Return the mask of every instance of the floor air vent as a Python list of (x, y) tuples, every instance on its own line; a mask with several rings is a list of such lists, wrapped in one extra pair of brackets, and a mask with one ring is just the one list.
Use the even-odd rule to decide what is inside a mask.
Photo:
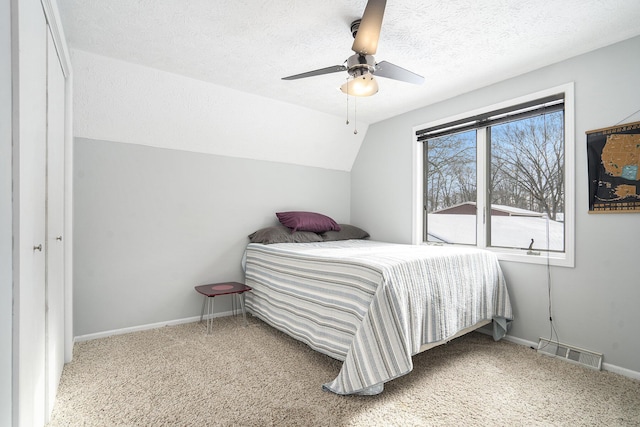
[(559, 358), (564, 359), (569, 362), (579, 364), (593, 369), (600, 370), (601, 368), (603, 355), (598, 353), (593, 352), (561, 343), (542, 338), (540, 337), (537, 350), (540, 353)]

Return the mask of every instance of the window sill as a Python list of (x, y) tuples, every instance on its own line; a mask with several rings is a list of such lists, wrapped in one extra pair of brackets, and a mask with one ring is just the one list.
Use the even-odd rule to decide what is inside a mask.
[[(479, 248), (495, 253), (499, 261), (504, 261), (530, 264), (545, 265), (573, 268), (575, 266), (574, 263), (573, 257), (566, 253), (549, 253), (542, 251), (537, 255), (527, 254), (526, 251), (513, 249), (499, 248), (493, 248)], [(475, 247), (477, 246), (433, 243), (422, 242), (422, 244), (428, 245), (445, 246)]]
[(547, 265), (572, 268), (574, 267), (573, 257), (571, 257), (566, 253), (549, 253), (542, 251), (537, 255), (527, 254), (527, 251), (517, 250), (512, 250), (501, 248), (485, 248), (487, 250), (495, 253), (500, 261), (518, 262), (523, 263), (543, 265)]

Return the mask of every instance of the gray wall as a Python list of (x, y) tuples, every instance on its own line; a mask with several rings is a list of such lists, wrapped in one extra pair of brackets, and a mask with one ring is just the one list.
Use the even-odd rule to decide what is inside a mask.
[[(634, 38), (618, 44), (559, 63), (371, 126), (351, 172), (352, 191), (351, 206), (352, 222), (368, 229), (375, 239), (411, 243), (412, 151), (412, 127), (570, 82), (575, 81), (576, 177), (576, 268), (552, 267), (551, 272), (554, 322), (561, 342), (604, 353), (604, 363), (640, 373), (640, 311), (638, 307), (640, 303), (640, 214), (588, 215), (588, 187), (585, 131), (614, 125), (618, 123), (640, 120), (639, 113), (625, 119), (640, 109), (640, 38)], [(516, 315), (511, 332), (512, 337), (535, 342), (541, 337), (549, 337), (546, 267), (502, 261)]]
[[(324, 213), (339, 222), (350, 222), (350, 181), (348, 172), (149, 147), (139, 145), (75, 138), (74, 147), (74, 335), (81, 336), (125, 328), (183, 319), (200, 315), (201, 297), (193, 289), (195, 285), (223, 281), (244, 281), (240, 261), (250, 233), (262, 227), (278, 224), (275, 212), (285, 210), (306, 210)], [(216, 301), (217, 311), (230, 310), (230, 301)]]
[(12, 289), (12, 195), (12, 147), (11, 58), (11, 23), (10, 2), (4, 0), (0, 5), (0, 349), (0, 425), (7, 426), (11, 425), (12, 407), (12, 301), (13, 294)]

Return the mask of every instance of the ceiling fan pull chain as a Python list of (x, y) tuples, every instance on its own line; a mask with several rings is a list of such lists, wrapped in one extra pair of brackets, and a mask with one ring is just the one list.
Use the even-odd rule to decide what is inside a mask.
[(357, 97), (354, 97), (354, 135), (358, 133), (357, 128)]
[[(346, 98), (347, 102), (346, 121), (346, 125), (349, 125), (349, 95), (348, 90), (347, 88)], [(348, 84), (349, 77), (347, 77), (347, 82)]]

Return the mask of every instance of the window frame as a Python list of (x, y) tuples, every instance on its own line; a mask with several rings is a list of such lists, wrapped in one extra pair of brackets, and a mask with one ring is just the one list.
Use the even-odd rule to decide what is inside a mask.
[[(569, 267), (575, 267), (575, 122), (574, 99), (574, 82), (565, 84), (452, 116), (446, 117), (413, 127), (413, 157), (412, 244), (442, 245), (442, 243), (430, 243), (423, 240), (425, 224), (424, 215), (424, 143), (418, 140), (417, 133), (424, 129), (464, 121), (468, 118), (500, 110), (512, 108), (518, 105), (552, 96), (564, 92), (564, 109), (565, 131), (564, 151), (565, 157), (565, 209), (564, 216), (565, 248), (564, 252), (554, 252), (542, 251), (540, 255), (527, 254), (527, 250), (490, 247), (486, 246), (490, 224), (485, 224), (488, 191), (486, 179), (478, 179), (477, 198), (478, 213), (476, 217), (477, 237), (475, 246), (496, 253), (499, 260)], [(477, 177), (485, 177), (488, 172), (490, 159), (487, 154), (486, 132), (478, 132), (477, 161)]]

